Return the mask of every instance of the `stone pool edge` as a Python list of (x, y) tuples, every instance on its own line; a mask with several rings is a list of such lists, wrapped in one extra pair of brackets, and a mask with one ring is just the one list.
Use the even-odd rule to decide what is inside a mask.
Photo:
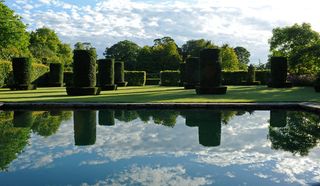
[(311, 111), (320, 113), (320, 104), (313, 102), (276, 102), (254, 103), (80, 103), (82, 102), (65, 103), (61, 102), (57, 103), (23, 102), (19, 103), (13, 102), (8, 103), (4, 102), (0, 104), (0, 110), (19, 109), (29, 109), (33, 110), (48, 109), (149, 109), (147, 108), (154, 109), (209, 109), (246, 109), (259, 110), (282, 109), (299, 109)]

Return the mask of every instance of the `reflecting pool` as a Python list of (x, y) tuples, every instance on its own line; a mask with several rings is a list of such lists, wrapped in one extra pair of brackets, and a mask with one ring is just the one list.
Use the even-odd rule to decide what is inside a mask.
[(320, 116), (311, 113), (296, 111), (275, 110), (267, 111), (192, 110), (111, 110), (37, 111), (0, 111), (0, 185), (176, 185), (309, 185), (320, 185)]

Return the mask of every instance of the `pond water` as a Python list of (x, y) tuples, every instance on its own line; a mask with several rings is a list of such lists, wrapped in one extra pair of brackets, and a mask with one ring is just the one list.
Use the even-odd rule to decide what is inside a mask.
[(285, 111), (281, 110), (261, 111), (176, 110), (77, 110), (73, 111), (0, 111), (0, 185), (154, 185), (287, 185), (319, 185), (320, 181), (320, 117), (311, 113), (296, 111)]

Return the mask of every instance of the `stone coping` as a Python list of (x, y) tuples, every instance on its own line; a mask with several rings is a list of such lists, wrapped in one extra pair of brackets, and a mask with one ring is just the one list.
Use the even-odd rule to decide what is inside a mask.
[(50, 103), (34, 102), (4, 103), (0, 103), (0, 110), (23, 110), (27, 109), (34, 110), (39, 110), (62, 109), (225, 109), (248, 110), (265, 110), (276, 109), (299, 110), (305, 110), (320, 113), (320, 103), (310, 102), (277, 102), (255, 103), (88, 103), (78, 102), (66, 103), (60, 102)]

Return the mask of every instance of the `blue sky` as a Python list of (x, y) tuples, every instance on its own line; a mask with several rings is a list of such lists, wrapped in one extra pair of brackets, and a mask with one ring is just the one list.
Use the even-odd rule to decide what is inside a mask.
[(72, 47), (77, 41), (86, 42), (91, 42), (97, 49), (99, 55), (102, 56), (104, 49), (119, 41), (126, 39), (131, 40), (142, 46), (145, 45), (152, 45), (154, 39), (169, 36), (173, 38), (180, 46), (190, 39), (198, 39), (202, 38), (210, 40), (219, 45), (226, 43), (234, 47), (238, 46), (242, 46), (248, 49), (251, 54), (251, 63), (265, 62), (267, 58), (269, 49), (268, 40), (272, 35), (272, 28), (287, 26), (297, 23), (307, 22), (312, 24), (314, 30), (320, 31), (320, 15), (318, 12), (319, 3), (315, 0), (241, 0), (149, 0), (79, 0), (75, 1), (71, 0), (6, 0), (5, 4), (15, 11), (24, 18), (23, 21), (28, 25), (28, 29), (31, 30), (45, 26), (54, 29), (64, 43), (69, 43)]

